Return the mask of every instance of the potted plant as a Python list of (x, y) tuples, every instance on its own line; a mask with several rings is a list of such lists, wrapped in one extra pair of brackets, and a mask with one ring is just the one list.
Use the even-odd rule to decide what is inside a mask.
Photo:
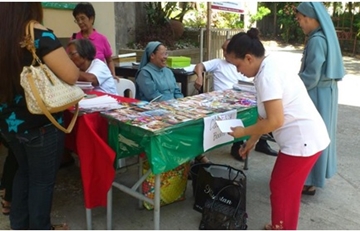
[(139, 32), (136, 40), (143, 45), (146, 45), (149, 41), (156, 40), (160, 41), (170, 48), (170, 49), (174, 47), (175, 42), (180, 38), (184, 31), (184, 27), (182, 21), (185, 15), (188, 11), (192, 9), (192, 5), (188, 2), (149, 2), (144, 5), (146, 13), (146, 22), (143, 26)]

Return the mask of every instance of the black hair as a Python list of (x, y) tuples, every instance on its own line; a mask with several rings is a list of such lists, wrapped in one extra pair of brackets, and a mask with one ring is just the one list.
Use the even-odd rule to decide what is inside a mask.
[(24, 54), (29, 51), (19, 45), (24, 40), (25, 32), (25, 27), (30, 20), (35, 20), (41, 23), (43, 19), (43, 10), (41, 2), (0, 2), (0, 29), (4, 34), (0, 38), (0, 68), (1, 72), (0, 77), (0, 104), (6, 102), (11, 103), (15, 95), (23, 93), (23, 89), (20, 84), (20, 74), (23, 68), (23, 64)]
[(96, 53), (96, 49), (92, 42), (88, 39), (73, 39), (75, 40), (71, 40), (68, 44), (67, 47), (71, 45), (74, 45), (80, 57), (91, 61), (94, 60)]
[(264, 56), (265, 52), (265, 49), (263, 45), (259, 39), (259, 30), (255, 28), (252, 28), (246, 32), (241, 32), (233, 36), (230, 41), (227, 47), (227, 52), (228, 54), (233, 53), (237, 59), (238, 58), (244, 59), (246, 54), (251, 54), (255, 56), (256, 57), (260, 57)]
[(76, 16), (80, 14), (84, 14), (89, 18), (93, 17), (93, 18), (95, 22), (95, 11), (91, 3), (87, 2), (82, 2), (84, 3), (78, 3), (75, 8), (74, 8), (72, 13), (74, 18), (76, 18)]

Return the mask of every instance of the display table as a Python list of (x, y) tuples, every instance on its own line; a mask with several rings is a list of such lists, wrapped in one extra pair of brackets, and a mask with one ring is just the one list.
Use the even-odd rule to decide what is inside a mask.
[[(115, 170), (113, 167), (115, 159), (115, 151), (107, 145), (108, 135), (108, 122), (104, 117), (100, 116), (99, 112), (94, 112), (92, 113), (80, 113), (74, 128), (71, 133), (66, 135), (65, 142), (65, 147), (78, 155), (80, 162), (80, 169), (83, 187), (84, 198), (87, 216), (87, 228), (91, 230), (91, 209), (100, 206), (107, 206), (107, 194), (111, 186), (115, 176)], [(135, 102), (138, 100), (117, 96), (112, 96), (120, 102)], [(68, 110), (64, 112), (65, 124), (68, 124), (72, 116), (72, 112)], [(104, 93), (94, 91), (87, 94), (105, 95)]]
[[(117, 159), (140, 154), (138, 153), (145, 152), (150, 165), (150, 169), (155, 175), (155, 194), (154, 201), (146, 198), (136, 190), (141, 184), (145, 177), (141, 179), (130, 188), (115, 182), (113, 186), (139, 199), (148, 201), (154, 205), (154, 229), (159, 229), (160, 219), (160, 174), (167, 171), (171, 170), (203, 153), (204, 153), (203, 144), (204, 120), (202, 116), (210, 116), (220, 112), (233, 109), (237, 109), (237, 118), (242, 119), (245, 126), (253, 125), (257, 120), (257, 109), (254, 103), (255, 96), (251, 95), (250, 99), (248, 98), (250, 93), (245, 93), (229, 90), (222, 92), (214, 92), (188, 97), (180, 101), (193, 101), (188, 104), (189, 109), (185, 109), (175, 102), (168, 103), (164, 102), (157, 102), (155, 107), (166, 109), (174, 114), (179, 116), (186, 121), (177, 123), (167, 126), (163, 124), (164, 120), (169, 122), (169, 117), (166, 113), (162, 116), (157, 115), (150, 119), (152, 126), (148, 126), (149, 122), (140, 123), (147, 118), (141, 117), (124, 118), (124, 115), (133, 116), (130, 112), (125, 113), (122, 111), (100, 113), (109, 120), (109, 131), (108, 142), (111, 147), (116, 151)], [(108, 229), (112, 228), (112, 214), (111, 210), (112, 196), (110, 190), (109, 194), (108, 215)], [(187, 115), (196, 116), (197, 113), (198, 118), (187, 120), (183, 118)], [(203, 106), (193, 107), (195, 102), (199, 102)], [(214, 102), (209, 99), (219, 98), (221, 102)], [(154, 128), (154, 121), (160, 126)], [(230, 143), (229, 141), (213, 148)], [(215, 112), (205, 113), (210, 111), (213, 107)], [(247, 138), (246, 137), (234, 140), (237, 141)], [(233, 98), (237, 98), (236, 103)]]

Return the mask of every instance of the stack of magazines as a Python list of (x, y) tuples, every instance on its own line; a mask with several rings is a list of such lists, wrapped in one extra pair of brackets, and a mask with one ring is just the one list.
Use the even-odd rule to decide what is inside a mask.
[(114, 98), (110, 96), (106, 95), (102, 96), (98, 96), (93, 98), (87, 99), (86, 98), (82, 99), (79, 103), (79, 106), (81, 111), (101, 111), (108, 110), (119, 109), (124, 107), (123, 105), (119, 105), (118, 101)]
[(79, 81), (77, 81), (76, 84), (76, 86), (80, 87), (83, 91), (89, 91), (93, 89), (95, 87), (93, 87), (91, 82)]
[(253, 83), (252, 82), (240, 81), (239, 79), (238, 83), (233, 85), (233, 89), (236, 90), (244, 91), (249, 92), (255, 94), (256, 94), (256, 90)]

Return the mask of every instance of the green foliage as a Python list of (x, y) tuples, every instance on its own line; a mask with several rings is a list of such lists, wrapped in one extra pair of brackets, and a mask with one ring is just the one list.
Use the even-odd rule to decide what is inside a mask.
[(148, 25), (153, 25), (162, 26), (166, 24), (171, 14), (175, 8), (176, 6), (176, 2), (171, 2), (167, 4), (163, 7), (161, 2), (149, 2), (144, 5), (146, 11), (147, 21)]
[[(240, 14), (236, 13), (224, 12), (220, 11), (216, 11), (212, 13), (212, 27), (217, 28), (225, 28), (229, 29), (238, 28), (242, 28), (244, 27), (244, 23), (240, 18)], [(206, 27), (207, 21), (207, 7), (205, 3), (204, 2), (200, 2), (199, 7), (199, 9), (194, 10), (190, 10), (188, 14), (184, 17), (184, 22), (183, 20), (184, 26), (185, 26), (189, 28), (202, 28)]]
[(298, 42), (303, 42), (304, 40), (304, 35), (296, 20), (295, 12), (296, 6), (300, 3), (298, 2), (289, 2), (285, 3), (278, 3), (278, 13), (277, 11), (278, 22), (280, 26), (280, 34), (283, 40), (287, 43), (289, 43), (289, 41)]
[(215, 23), (215, 27), (220, 28), (228, 28), (233, 29), (242, 28), (244, 27), (244, 23), (245, 22), (241, 21), (240, 14), (236, 13), (223, 12), (219, 12), (218, 15), (219, 20), (218, 23)]
[(267, 15), (271, 13), (271, 10), (268, 8), (264, 6), (260, 6), (259, 8), (258, 6), (258, 10), (256, 14), (254, 15), (249, 14), (250, 18), (250, 27), (247, 29), (250, 29), (256, 21), (258, 21), (262, 19)]
[(139, 47), (144, 47), (150, 41), (156, 40), (161, 42), (167, 46), (170, 50), (176, 46), (176, 37), (172, 28), (169, 22), (172, 19), (178, 20), (181, 22), (188, 11), (192, 9), (192, 4), (185, 2), (146, 2), (144, 6), (146, 13), (146, 23), (140, 27), (136, 35), (136, 42), (128, 45)]
[(195, 9), (189, 11), (187, 15), (184, 18), (183, 23), (185, 27), (192, 28), (202, 28), (206, 27), (207, 20), (207, 16), (206, 7), (204, 2), (202, 2), (198, 5), (200, 9), (193, 10)]
[(193, 4), (194, 3), (188, 2), (180, 2), (179, 1), (178, 6), (170, 15), (170, 19), (179, 20), (177, 21), (183, 22), (183, 20), (185, 16), (189, 11), (194, 9)]
[(147, 21), (148, 25), (164, 25), (171, 19), (179, 20), (181, 23), (186, 13), (192, 9), (192, 4), (188, 2), (147, 2), (144, 6), (146, 11)]

